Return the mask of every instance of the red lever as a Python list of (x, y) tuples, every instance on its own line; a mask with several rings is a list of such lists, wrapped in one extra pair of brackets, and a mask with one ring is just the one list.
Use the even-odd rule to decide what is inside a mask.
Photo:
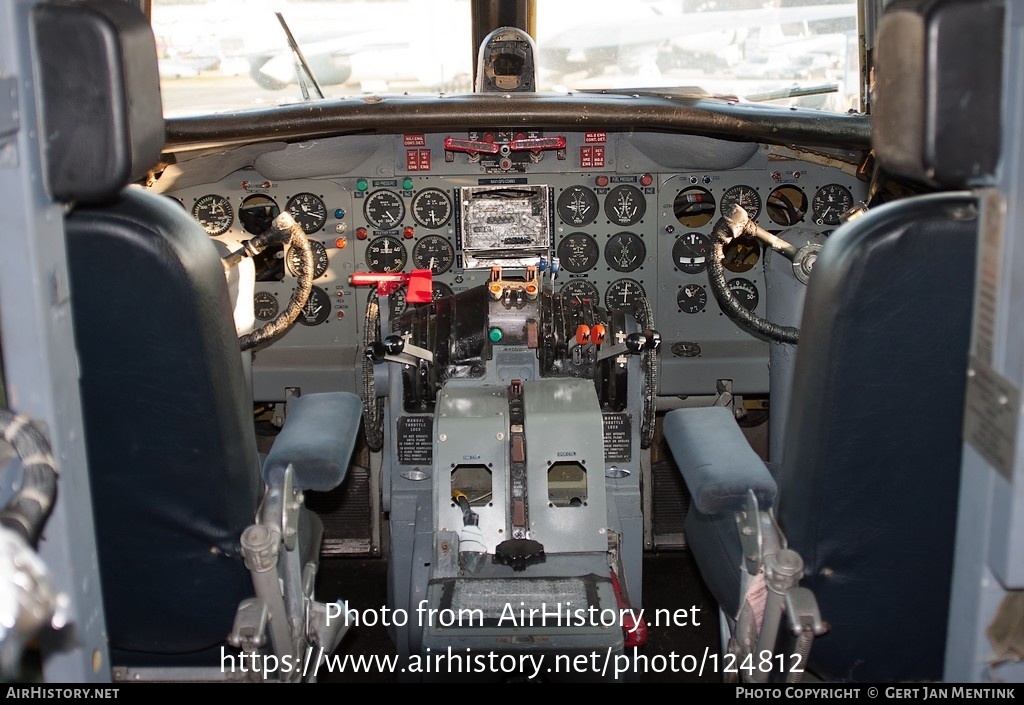
[(499, 152), (499, 145), (482, 141), (450, 137), (444, 138), (444, 147), (446, 151), (462, 152), (474, 155), (478, 153), (495, 154)]
[(376, 286), (378, 296), (389, 295), (403, 285), (407, 285), (406, 302), (411, 303), (428, 303), (432, 301), (432, 275), (430, 269), (418, 269), (408, 273), (387, 273), (357, 272), (349, 276), (349, 283), (353, 286)]
[(563, 136), (551, 136), (547, 137), (521, 138), (513, 139), (509, 144), (510, 151), (528, 151), (537, 152), (547, 150), (556, 150), (565, 149), (566, 141)]
[(641, 619), (637, 619), (628, 603), (623, 597), (620, 583), (616, 572), (612, 569), (611, 574), (612, 587), (621, 615), (621, 624), (624, 640), (624, 647), (640, 647), (646, 644), (648, 639), (648, 630), (647, 623)]

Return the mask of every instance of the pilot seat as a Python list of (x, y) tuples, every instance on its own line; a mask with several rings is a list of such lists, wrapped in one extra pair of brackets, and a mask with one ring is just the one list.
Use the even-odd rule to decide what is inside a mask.
[[(164, 136), (155, 40), (146, 18), (131, 4), (112, 0), (58, 1), (41, 3), (33, 9), (43, 87), (47, 180), (52, 197), (68, 205), (65, 226), (71, 297), (105, 617), (115, 680), (300, 679), (306, 674), (294, 666), (319, 648), (329, 655), (340, 640), (343, 604), (323, 605), (312, 596), (323, 526), (303, 505), (303, 490), (330, 490), (344, 481), (360, 420), (360, 400), (350, 393), (304, 395), (289, 402), (287, 423), (261, 467), (254, 431), (252, 403), (235, 328), (224, 268), (214, 244), (179, 203), (128, 184), (142, 179), (159, 162)], [(278, 672), (265, 674), (241, 668), (240, 654), (277, 658)]]

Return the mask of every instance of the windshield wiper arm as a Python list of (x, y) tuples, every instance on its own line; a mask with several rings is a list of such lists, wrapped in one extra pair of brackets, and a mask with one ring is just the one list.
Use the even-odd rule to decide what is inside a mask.
[(838, 83), (802, 87), (798, 86), (793, 86), (755, 94), (745, 95), (744, 99), (751, 102), (763, 102), (788, 98), (812, 96), (838, 92)]
[(284, 31), (295, 61), (297, 78), (304, 101), (310, 101), (309, 86), (310, 84), (320, 99), (325, 97), (323, 92), (281, 12), (274, 12)]

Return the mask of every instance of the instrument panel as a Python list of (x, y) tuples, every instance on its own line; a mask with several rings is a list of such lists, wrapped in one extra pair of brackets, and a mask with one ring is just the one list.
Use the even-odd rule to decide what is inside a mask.
[[(865, 197), (865, 184), (838, 168), (777, 157), (753, 146), (743, 164), (727, 168), (669, 169), (656, 149), (643, 150), (642, 135), (591, 132), (550, 135), (537, 131), (504, 134), (481, 131), (451, 135), (396, 135), (380, 137), (371, 155), (339, 173), (303, 177), (301, 167), (261, 169), (260, 161), (217, 181), (169, 191), (213, 237), (242, 239), (259, 232), (284, 208), (297, 219), (314, 244), (314, 292), (296, 325), (277, 341), (253, 353), (254, 399), (280, 401), (290, 386), (306, 391), (359, 390), (362, 321), (368, 290), (351, 288), (347, 277), (357, 271), (391, 272), (431, 269), (436, 297), (485, 283), (494, 259), (522, 266), (541, 256), (558, 260), (555, 288), (565, 296), (596, 301), (610, 309), (631, 308), (640, 296), (650, 298), (664, 343), (660, 352), (659, 394), (666, 395), (715, 394), (715, 380), (731, 378), (736, 394), (768, 393), (768, 344), (742, 329), (721, 312), (710, 290), (707, 272), (712, 227), (722, 212), (737, 202), (765, 229), (776, 232), (795, 227), (826, 234), (838, 226), (840, 214)], [(764, 317), (767, 299), (763, 250), (756, 240), (738, 239), (725, 251), (728, 286), (743, 305)], [(258, 260), (254, 301), (257, 323), (273, 318), (287, 303), (295, 283), (297, 259), (284, 249)], [(334, 138), (326, 152), (344, 153), (346, 138)], [(393, 314), (407, 306), (400, 292), (390, 301)]]

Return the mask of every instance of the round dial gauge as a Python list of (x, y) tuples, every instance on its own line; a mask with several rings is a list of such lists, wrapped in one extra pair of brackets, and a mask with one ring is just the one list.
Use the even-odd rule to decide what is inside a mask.
[(454, 291), (447, 285), (441, 282), (432, 282), (432, 300), (436, 301), (441, 298), (454, 295)]
[(604, 208), (606, 216), (614, 225), (626, 226), (638, 223), (644, 216), (646, 208), (646, 203), (643, 193), (636, 187), (629, 185), (621, 185), (612, 189), (606, 196)]
[(581, 186), (572, 186), (562, 192), (557, 201), (557, 213), (562, 221), (576, 227), (587, 225), (595, 220), (599, 211), (598, 199), (591, 189)]
[(715, 199), (707, 189), (697, 186), (693, 186), (682, 190), (677, 194), (673, 202), (673, 212), (678, 222), (687, 227), (694, 228), (702, 227), (711, 221), (715, 213)]
[(196, 199), (192, 209), (192, 215), (210, 236), (214, 236), (222, 234), (230, 228), (234, 219), (233, 210), (227, 198), (217, 194), (209, 194)]
[(612, 282), (608, 287), (605, 294), (605, 307), (610, 310), (623, 310), (633, 313), (635, 302), (641, 297), (646, 296), (646, 292), (640, 283), (632, 279), (624, 278)]
[(727, 282), (728, 288), (734, 295), (740, 304), (749, 311), (753, 311), (756, 307), (759, 301), (759, 293), (755, 285), (749, 280), (742, 278), (735, 278)]
[(734, 204), (742, 207), (747, 213), (751, 220), (756, 220), (760, 213), (762, 205), (761, 198), (757, 192), (753, 187), (745, 185), (738, 185), (732, 187), (725, 191), (721, 198), (720, 205), (720, 211), (723, 216), (729, 212)]
[(377, 229), (393, 229), (398, 227), (405, 215), (405, 208), (402, 199), (392, 191), (386, 190), (379, 190), (369, 195), (364, 204), (364, 214), (367, 221), (371, 226)]
[(391, 273), (401, 271), (405, 266), (408, 256), (405, 246), (398, 238), (391, 236), (378, 236), (369, 242), (366, 249), (365, 258), (370, 271), (381, 273)]
[(767, 201), (767, 212), (772, 221), (779, 225), (786, 226), (792, 226), (802, 221), (807, 210), (807, 198), (802, 190), (795, 186), (787, 185), (775, 188), (769, 195)]
[(572, 279), (565, 282), (561, 287), (559, 294), (565, 301), (572, 305), (582, 305), (585, 301), (589, 301), (595, 305), (599, 305), (600, 301), (600, 294), (598, 288), (590, 281), (583, 279)]
[(254, 295), (254, 314), (257, 319), (264, 321), (270, 320), (277, 316), (279, 309), (279, 305), (277, 299), (272, 293), (264, 291), (257, 291)]
[[(392, 293), (389, 298), (390, 300), (392, 317), (400, 316), (407, 309), (408, 305), (406, 298), (406, 287), (402, 286)], [(447, 285), (441, 282), (432, 282), (431, 288), (432, 294), (432, 301), (436, 301), (440, 298), (453, 295), (453, 290)]]
[(439, 189), (431, 188), (420, 191), (414, 198), (412, 202), (412, 213), (415, 221), (424, 227), (431, 229), (439, 228), (448, 223), (452, 214), (452, 203), (448, 195)]
[(755, 237), (748, 235), (743, 235), (734, 239), (723, 248), (723, 267), (732, 272), (740, 273), (750, 270), (758, 262), (760, 255), (760, 243)]
[(325, 203), (319, 196), (304, 191), (292, 197), (286, 204), (286, 209), (299, 224), (305, 233), (311, 234), (320, 230), (324, 226), (327, 216)]
[(429, 269), (434, 276), (448, 271), (453, 265), (455, 255), (453, 245), (445, 238), (438, 235), (428, 235), (417, 241), (412, 250), (412, 258), (414, 267), (418, 269)]
[(600, 249), (595, 239), (586, 233), (579, 232), (566, 235), (558, 245), (556, 252), (561, 268), (572, 273), (581, 273), (592, 269), (598, 262), (600, 255)]
[(392, 319), (401, 315), (407, 309), (406, 292), (406, 286), (401, 286), (389, 295), (390, 310)]
[(691, 232), (682, 235), (676, 239), (672, 249), (673, 264), (679, 270), (688, 274), (696, 274), (705, 270), (711, 251), (710, 241), (705, 235), (695, 232)]
[(834, 226), (840, 224), (840, 216), (853, 206), (853, 197), (849, 190), (842, 185), (833, 183), (820, 188), (812, 199), (812, 207), (813, 219), (816, 224)]
[(622, 232), (611, 237), (605, 247), (605, 259), (610, 268), (620, 272), (631, 272), (642, 266), (646, 257), (646, 248), (644, 242), (638, 235), (628, 232)]
[(704, 310), (707, 302), (707, 293), (703, 286), (696, 284), (690, 284), (680, 288), (677, 294), (677, 306), (681, 312), (689, 314), (695, 314)]
[[(328, 254), (325, 246), (321, 242), (311, 240), (310, 245), (312, 253), (314, 266), (313, 278), (319, 278), (326, 272), (329, 263)], [(287, 257), (287, 262), (289, 270), (296, 277), (300, 275), (302, 265), (301, 254), (298, 248), (292, 247), (288, 250)]]
[(251, 234), (258, 235), (264, 232), (270, 228), (274, 219), (280, 214), (280, 210), (276, 202), (271, 198), (263, 194), (255, 194), (245, 198), (239, 207), (238, 217), (244, 229)]
[(319, 325), (327, 321), (330, 315), (332, 305), (329, 295), (322, 289), (316, 286), (313, 286), (308, 300), (299, 315), (297, 320), (301, 324), (308, 326), (314, 326)]

